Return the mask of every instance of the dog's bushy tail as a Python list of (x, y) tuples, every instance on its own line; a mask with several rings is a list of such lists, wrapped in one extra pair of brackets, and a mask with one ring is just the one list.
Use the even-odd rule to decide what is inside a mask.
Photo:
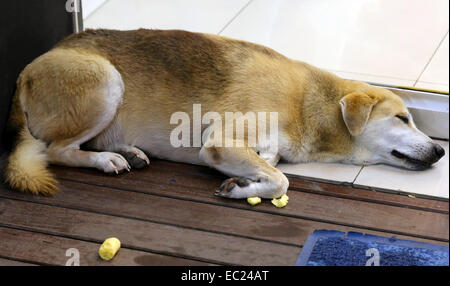
[(33, 138), (27, 128), (23, 128), (20, 132), (18, 145), (17, 144), (9, 157), (5, 170), (5, 180), (11, 188), (23, 192), (29, 192), (33, 194), (51, 195), (55, 194), (58, 189), (58, 185), (56, 180), (52, 173), (47, 168), (47, 155), (45, 154), (46, 146), (44, 142)]
[(33, 137), (27, 127), (26, 119), (23, 111), (19, 103), (18, 95), (19, 91), (17, 91), (13, 99), (10, 117), (8, 123), (8, 128), (17, 134), (15, 146), (9, 157), (4, 170), (4, 179), (11, 188), (23, 192), (27, 192), (35, 194), (50, 195), (55, 194), (58, 189), (57, 181), (51, 172), (47, 169), (48, 161), (46, 153), (47, 146), (44, 142)]
[(23, 192), (29, 192), (34, 194), (51, 195), (55, 194), (58, 189), (57, 182), (52, 173), (47, 168), (47, 156), (45, 153), (46, 147), (45, 143), (32, 137), (27, 128), (24, 128), (20, 131), (19, 140), (9, 157), (5, 171), (4, 177), (6, 182), (14, 189)]

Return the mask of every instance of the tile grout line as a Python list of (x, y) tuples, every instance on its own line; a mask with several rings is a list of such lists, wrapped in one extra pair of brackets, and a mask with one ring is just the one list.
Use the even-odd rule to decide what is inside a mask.
[(230, 21), (228, 21), (226, 25), (217, 33), (217, 35), (221, 35), (221, 34), (237, 17), (251, 4), (253, 0), (249, 0), (237, 13)]
[(433, 59), (439, 49), (442, 45), (449, 33), (449, 31), (448, 29), (446, 33), (440, 41), (437, 47), (433, 53), (425, 66), (414, 83), (414, 87), (416, 86), (420, 79), (423, 74)]
[(357, 179), (364, 168), (365, 166), (364, 165), (362, 166), (361, 167), (359, 171), (352, 182), (351, 184), (354, 188), (354, 184)]

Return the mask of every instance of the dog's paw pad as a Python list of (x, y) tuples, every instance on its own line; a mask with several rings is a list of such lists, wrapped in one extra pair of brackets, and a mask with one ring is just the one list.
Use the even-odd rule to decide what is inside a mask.
[(142, 158), (137, 154), (133, 152), (124, 152), (122, 154), (131, 166), (132, 168), (136, 169), (140, 169), (144, 168), (149, 165), (149, 162), (147, 158), (144, 153), (145, 158)]

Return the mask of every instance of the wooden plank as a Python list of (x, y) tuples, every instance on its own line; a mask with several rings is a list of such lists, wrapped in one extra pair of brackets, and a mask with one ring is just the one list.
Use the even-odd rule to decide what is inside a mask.
[[(62, 190), (53, 197), (32, 196), (14, 192), (0, 191), (0, 197), (4, 197), (48, 204), (106, 214), (118, 215), (126, 217), (159, 222), (173, 225), (177, 225), (220, 233), (224, 233), (256, 239), (296, 245), (301, 246), (315, 229), (332, 229), (346, 232), (350, 231), (367, 233), (390, 237), (394, 234), (325, 223), (286, 216), (282, 216), (252, 211), (258, 208), (246, 209), (231, 208), (222, 206), (169, 198), (140, 193), (131, 192), (68, 181), (62, 181)], [(440, 242), (400, 235), (398, 238), (417, 240), (433, 243), (447, 244), (444, 242)]]
[[(449, 235), (449, 223), (448, 214), (439, 213), (355, 200), (302, 192), (289, 192), (290, 200), (288, 206), (282, 209), (277, 209), (269, 203), (264, 203), (254, 208), (250, 206), (243, 200), (232, 200), (220, 198), (213, 196), (213, 191), (220, 183), (223, 178), (201, 171), (201, 166), (197, 166), (186, 174), (173, 169), (151, 168), (143, 170), (138, 170), (115, 177), (107, 176), (94, 170), (74, 168), (52, 168), (58, 177), (73, 180), (79, 180), (88, 183), (166, 196), (174, 197), (226, 206), (250, 209), (323, 222), (392, 233), (418, 237), (433, 240), (448, 241)], [(194, 176), (190, 172), (195, 173), (200, 171), (200, 175)]]
[(356, 188), (347, 186), (330, 184), (319, 182), (304, 180), (288, 176), (290, 183), (290, 190), (307, 192), (333, 196), (338, 197), (364, 201), (392, 205), (409, 208), (420, 209), (428, 211), (434, 211), (449, 214), (449, 202), (431, 199), (415, 198), (405, 195), (396, 194)]
[[(405, 195), (394, 194), (390, 193), (380, 192), (357, 188), (350, 186), (331, 184), (320, 182), (316, 182), (300, 179), (293, 176), (288, 176), (292, 189), (302, 191), (318, 191), (323, 194), (331, 194), (344, 196), (349, 199), (366, 200), (383, 204), (389, 203), (396, 204), (399, 206), (420, 208), (448, 213), (449, 211), (449, 203), (445, 201), (419, 198), (411, 198)], [(198, 177), (209, 178), (214, 177), (218, 185), (228, 177), (214, 169), (204, 166), (193, 165), (161, 160), (153, 160), (151, 165), (147, 168), (150, 173), (162, 171), (166, 173), (170, 173), (175, 174), (180, 173), (189, 175), (192, 177)]]
[(0, 257), (0, 266), (36, 266), (36, 264), (28, 263), (15, 260), (14, 260), (3, 258)]
[(71, 248), (78, 249), (80, 256), (80, 266), (117, 266), (121, 265), (140, 266), (144, 265), (149, 266), (172, 265), (204, 265), (198, 262), (184, 259), (122, 248), (120, 249), (115, 258), (109, 261), (104, 261), (98, 257), (98, 252), (99, 244), (95, 243), (34, 232), (0, 226), (0, 252), (2, 255), (22, 260), (31, 261), (37, 264), (64, 266), (71, 256), (66, 256), (66, 251)]
[[(8, 226), (68, 237), (75, 239), (93, 241), (97, 242), (96, 250), (105, 238), (114, 236), (120, 239), (124, 247), (177, 256), (211, 263), (243, 265), (294, 265), (301, 249), (300, 247), (284, 245), (238, 237), (172, 226), (145, 221), (99, 214), (40, 204), (7, 199), (0, 199), (1, 223)], [(0, 255), (5, 255), (1, 250)]]

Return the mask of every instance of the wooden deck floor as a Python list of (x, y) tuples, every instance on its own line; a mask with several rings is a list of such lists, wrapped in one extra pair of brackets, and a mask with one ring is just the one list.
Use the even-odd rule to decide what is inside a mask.
[[(53, 197), (44, 197), (15, 193), (0, 185), (0, 265), (66, 265), (66, 249), (76, 248), (80, 251), (80, 265), (294, 265), (306, 238), (316, 229), (331, 229), (343, 231), (354, 231), (449, 245), (449, 202), (416, 198), (290, 178), (289, 203), (284, 209), (277, 209), (268, 200), (253, 208), (243, 200), (229, 200), (216, 197), (212, 194), (225, 177), (211, 168), (154, 160), (149, 168), (117, 176), (107, 176), (95, 170), (57, 167), (51, 167), (61, 183), (61, 191)], [(117, 236), (122, 241), (122, 248), (116, 257), (110, 262), (101, 261), (96, 253), (104, 238)]]

